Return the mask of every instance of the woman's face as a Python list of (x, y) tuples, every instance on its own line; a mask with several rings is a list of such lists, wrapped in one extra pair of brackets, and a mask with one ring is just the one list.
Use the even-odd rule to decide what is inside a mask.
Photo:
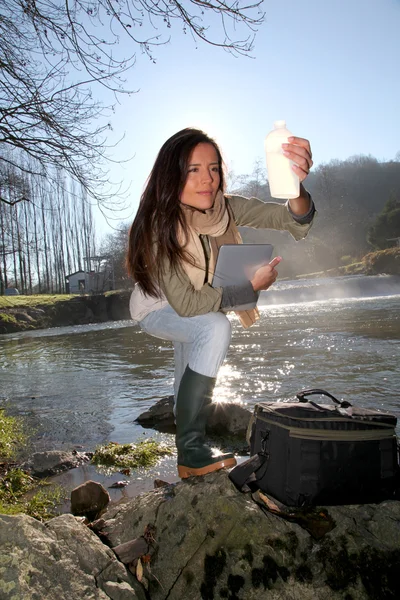
[(220, 170), (217, 153), (213, 145), (208, 143), (200, 143), (195, 147), (190, 156), (188, 164), (186, 181), (180, 199), (181, 203), (192, 207), (198, 210), (204, 211), (212, 207), (220, 185)]

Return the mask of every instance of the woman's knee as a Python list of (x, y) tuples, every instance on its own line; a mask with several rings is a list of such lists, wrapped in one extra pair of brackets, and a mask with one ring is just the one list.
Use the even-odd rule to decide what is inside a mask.
[(232, 330), (230, 321), (224, 313), (220, 312), (210, 313), (209, 312), (207, 321), (202, 328), (202, 333), (205, 339), (209, 339), (227, 347), (230, 343)]
[(216, 377), (229, 348), (231, 337), (231, 325), (229, 319), (222, 313), (210, 313), (198, 322), (198, 328), (196, 340), (191, 347), (191, 352), (189, 358), (189, 365), (191, 369), (197, 372), (210, 377)]

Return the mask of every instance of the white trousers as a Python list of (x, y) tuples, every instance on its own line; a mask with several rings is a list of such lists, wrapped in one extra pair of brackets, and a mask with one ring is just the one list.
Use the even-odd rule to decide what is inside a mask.
[(153, 336), (165, 340), (173, 341), (174, 347), (175, 371), (174, 389), (175, 403), (177, 396), (181, 379), (187, 365), (195, 372), (211, 377), (216, 377), (220, 367), (224, 360), (230, 344), (231, 336), (231, 323), (223, 312), (212, 312), (202, 315), (191, 317), (180, 317), (170, 305), (159, 310), (149, 313), (139, 324), (144, 331)]

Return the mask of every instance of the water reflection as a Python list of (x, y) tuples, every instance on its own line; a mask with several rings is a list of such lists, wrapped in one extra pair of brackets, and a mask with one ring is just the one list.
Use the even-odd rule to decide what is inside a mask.
[[(104, 441), (131, 442), (144, 432), (133, 420), (160, 397), (172, 393), (173, 371), (171, 344), (147, 336), (129, 321), (9, 335), (0, 337), (0, 375), (2, 383), (2, 395), (9, 398), (7, 405), (13, 412), (26, 415), (36, 432), (36, 440), (41, 447), (54, 448), (82, 444), (87, 450)], [(400, 296), (371, 299), (342, 300), (262, 307), (260, 320), (249, 330), (243, 330), (234, 319), (232, 345), (226, 361), (219, 374), (214, 398), (227, 402), (242, 402), (250, 407), (257, 401), (273, 401), (291, 398), (300, 390), (311, 387), (321, 387), (354, 403), (390, 410), (400, 414), (398, 394), (399, 382), (398, 368), (400, 327), (399, 310)]]

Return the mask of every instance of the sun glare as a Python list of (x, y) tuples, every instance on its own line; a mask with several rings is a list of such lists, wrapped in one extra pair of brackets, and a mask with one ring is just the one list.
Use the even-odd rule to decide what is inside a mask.
[(168, 128), (172, 134), (179, 130), (187, 127), (191, 127), (199, 129), (203, 131), (216, 141), (221, 151), (225, 163), (229, 164), (230, 159), (229, 150), (235, 147), (236, 142), (229, 123), (222, 120), (213, 115), (211, 110), (202, 112), (197, 110), (194, 112), (189, 110), (174, 117), (168, 120)]
[(226, 364), (221, 367), (218, 375), (213, 398), (214, 402), (223, 403), (229, 403), (233, 402), (238, 403), (242, 403), (236, 386), (234, 381), (240, 379), (241, 375), (239, 371), (234, 369), (231, 365)]

